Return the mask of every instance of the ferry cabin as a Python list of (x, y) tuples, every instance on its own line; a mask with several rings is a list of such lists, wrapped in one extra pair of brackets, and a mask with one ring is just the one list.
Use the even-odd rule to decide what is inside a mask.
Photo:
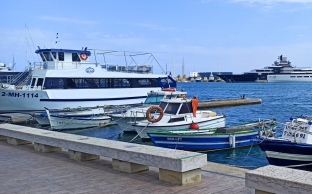
[[(134, 73), (112, 72), (106, 70), (96, 63), (90, 63), (89, 59), (91, 52), (87, 50), (49, 49), (40, 49), (35, 52), (41, 56), (42, 62), (34, 63), (30, 74), (31, 78), (25, 85), (6, 85), (1, 88), (0, 105), (3, 108), (1, 112), (9, 112), (37, 110), (44, 110), (44, 106), (51, 109), (61, 109), (67, 107), (71, 108), (84, 107), (90, 107), (108, 105), (114, 105), (137, 104), (144, 102), (148, 92), (152, 90), (157, 91), (162, 89), (160, 88), (176, 87), (176, 83), (171, 77), (161, 74), (140, 74)], [(16, 98), (19, 98), (20, 103), (16, 103)]]

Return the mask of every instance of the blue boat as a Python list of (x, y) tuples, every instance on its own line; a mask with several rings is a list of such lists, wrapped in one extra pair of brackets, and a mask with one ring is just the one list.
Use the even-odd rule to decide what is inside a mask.
[(275, 128), (276, 126), (276, 122), (272, 120), (269, 120), (264, 122), (258, 122), (250, 123), (242, 125), (230, 127), (226, 127), (214, 129), (202, 129), (196, 130), (192, 129), (178, 130), (157, 130), (149, 132), (148, 131), (148, 135), (152, 141), (156, 146), (168, 148), (185, 150), (194, 151), (200, 151), (222, 149), (226, 149), (240, 147), (244, 147), (251, 146), (257, 143), (252, 140), (259, 136), (260, 130), (264, 125), (270, 125), (270, 127)]
[(270, 164), (273, 165), (299, 169), (304, 170), (312, 170), (312, 117), (302, 116), (295, 118), (291, 118), (291, 120), (286, 123), (281, 137), (263, 137), (259, 139), (259, 146), (263, 152), (267, 159)]

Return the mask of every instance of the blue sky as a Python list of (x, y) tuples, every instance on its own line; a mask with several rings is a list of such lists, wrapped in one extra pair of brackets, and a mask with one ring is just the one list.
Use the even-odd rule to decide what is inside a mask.
[[(58, 0), (21, 0), (1, 1), (0, 44), (0, 62), (11, 63), (14, 55), (17, 70), (23, 70), (28, 62), (38, 61), (34, 46), (39, 46), (43, 48), (54, 48), (56, 33), (60, 33), (57, 48), (78, 49), (84, 47), (108, 50), (122, 50), (144, 52), (151, 52), (162, 66), (175, 75), (182, 75), (182, 62), (184, 58), (185, 75), (192, 71), (202, 72), (219, 71), (230, 71), (236, 73), (241, 73), (271, 65), (281, 54), (287, 57), (295, 65), (299, 67), (312, 67), (312, 18), (312, 0), (159, 0), (155, 1), (131, 0), (102, 0), (94, 1), (68, 0), (64, 1)], [(160, 67), (155, 66), (154, 73), (161, 73)]]

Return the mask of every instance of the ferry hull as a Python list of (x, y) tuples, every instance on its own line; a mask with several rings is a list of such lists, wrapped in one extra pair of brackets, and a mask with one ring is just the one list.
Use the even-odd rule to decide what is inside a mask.
[(43, 111), (45, 107), (51, 109), (75, 108), (80, 107), (92, 107), (108, 105), (131, 105), (143, 103), (147, 96), (147, 93), (153, 90), (155, 91), (161, 88), (148, 88), (130, 88), (98, 90), (94, 89), (76, 90), (68, 90), (64, 91), (52, 90), (39, 90), (35, 91), (27, 90), (18, 90), (0, 89), (0, 105), (1, 109), (0, 112), (20, 112)]

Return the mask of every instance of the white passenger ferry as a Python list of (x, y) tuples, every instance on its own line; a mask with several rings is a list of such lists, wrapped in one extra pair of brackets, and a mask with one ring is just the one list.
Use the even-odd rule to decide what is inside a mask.
[(0, 112), (11, 112), (36, 111), (45, 110), (44, 107), (51, 109), (104, 106), (105, 105), (127, 105), (136, 104), (144, 102), (148, 92), (152, 90), (154, 91), (161, 90), (161, 88), (176, 87), (176, 82), (169, 76), (162, 74), (150, 74), (128, 73), (107, 71), (98, 64), (89, 62), (89, 58), (92, 53), (86, 49), (80, 50), (58, 49), (39, 49), (35, 52), (39, 54), (43, 62), (39, 62), (33, 63), (28, 77), (19, 84), (1, 84), (0, 91)]

